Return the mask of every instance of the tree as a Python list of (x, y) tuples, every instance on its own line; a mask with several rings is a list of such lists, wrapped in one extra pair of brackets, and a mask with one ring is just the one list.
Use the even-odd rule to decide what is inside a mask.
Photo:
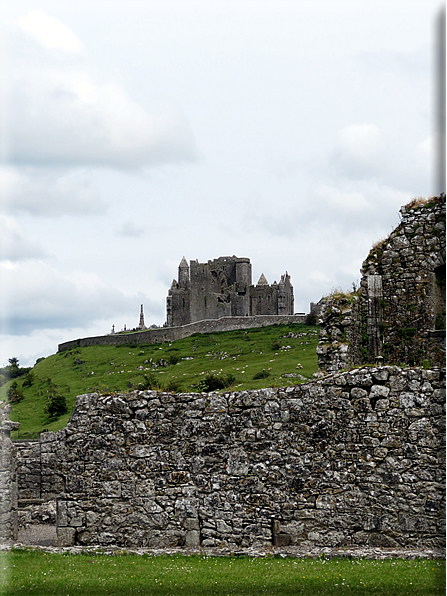
[(65, 396), (58, 394), (54, 394), (50, 396), (49, 400), (45, 409), (46, 413), (48, 414), (50, 418), (56, 418), (61, 415), (67, 413), (67, 407), (66, 400)]

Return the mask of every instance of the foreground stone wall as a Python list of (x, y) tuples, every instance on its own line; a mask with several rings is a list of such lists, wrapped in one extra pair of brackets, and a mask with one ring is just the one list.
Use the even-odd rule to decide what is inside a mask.
[(445, 413), (445, 371), (386, 367), (357, 369), (293, 387), (218, 394), (176, 394), (151, 391), (105, 396), (90, 394), (79, 396), (76, 408), (66, 429), (44, 435), (42, 447), (56, 455), (60, 473), (65, 481), (65, 491), (58, 499), (57, 523), (59, 544), (70, 544), (162, 547), (173, 546), (258, 546), (275, 545), (327, 546), (360, 545), (436, 548), (444, 545)]
[(18, 428), (19, 424), (16, 422), (11, 422), (8, 417), (11, 407), (0, 402), (0, 435), (0, 544), (9, 543), (17, 538), (18, 527), (17, 522), (17, 488), (16, 465), (15, 458), (16, 454), (14, 446), (10, 438), (10, 431)]
[(210, 333), (243, 329), (257, 328), (277, 324), (304, 323), (307, 318), (303, 315), (261, 315), (257, 316), (235, 317), (224, 317), (220, 319), (200, 321), (183, 326), (155, 328), (133, 333), (119, 334), (114, 334), (71, 340), (58, 345), (59, 352), (84, 346), (99, 345), (110, 345), (129, 344), (136, 345), (169, 342), (188, 337), (196, 333)]

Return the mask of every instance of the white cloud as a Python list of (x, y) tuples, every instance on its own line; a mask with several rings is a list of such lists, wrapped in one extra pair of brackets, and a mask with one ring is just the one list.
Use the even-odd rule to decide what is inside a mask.
[[(56, 20), (36, 11), (19, 20), (20, 28), (15, 41), (16, 47), (8, 94), (8, 117), (3, 121), (7, 161), (20, 165), (109, 166), (120, 168), (135, 168), (162, 163), (174, 163), (195, 159), (195, 142), (185, 116), (179, 108), (170, 106), (157, 116), (152, 115), (139, 105), (115, 82), (101, 80), (90, 72), (85, 59), (81, 55), (76, 59), (71, 55), (66, 58), (64, 52), (80, 48), (80, 43), (67, 27)], [(20, 51), (27, 41), (22, 34), (25, 29), (42, 45), (53, 48), (59, 60), (43, 52), (36, 54)]]
[(91, 182), (87, 172), (80, 170), (67, 171), (47, 168), (43, 169), (27, 167), (19, 168), (8, 166), (0, 167), (0, 211), (12, 213), (24, 212), (37, 216), (56, 217), (67, 214), (81, 216), (87, 216), (98, 213), (103, 213), (107, 208), (99, 196), (99, 192)]
[(51, 49), (57, 49), (69, 52), (80, 52), (83, 48), (82, 44), (79, 40), (68, 27), (54, 18), (48, 16), (38, 10), (33, 10), (17, 20), (19, 27), (25, 32), (31, 35), (32, 37), (46, 48)]
[(361, 192), (355, 191), (346, 191), (332, 187), (326, 184), (322, 184), (316, 192), (320, 199), (326, 203), (326, 205), (331, 205), (341, 212), (353, 212), (365, 210), (369, 210), (370, 206)]
[(383, 148), (383, 132), (374, 124), (368, 123), (364, 123), (359, 125), (354, 124), (344, 128), (339, 132), (340, 146), (341, 150), (345, 152), (352, 157), (362, 160), (367, 160), (374, 159)]
[(85, 329), (95, 321), (109, 319), (113, 322), (118, 322), (117, 318), (124, 317), (126, 313), (135, 311), (135, 321), (137, 319), (139, 304), (143, 301), (150, 312), (151, 301), (140, 296), (136, 297), (127, 296), (103, 282), (98, 275), (92, 273), (76, 272), (69, 275), (64, 275), (44, 263), (38, 261), (31, 264), (26, 262), (16, 263), (0, 263), (0, 279), (3, 290), (0, 295), (0, 324), (3, 334), (22, 335), (40, 329), (71, 329), (77, 327)]
[(117, 233), (122, 236), (133, 238), (140, 237), (144, 235), (144, 228), (136, 225), (133, 221), (128, 221), (123, 223), (121, 227), (117, 231)]
[[(40, 244), (32, 242), (26, 239), (20, 229), (17, 223), (13, 218), (2, 215), (0, 215), (0, 262), (5, 262), (4, 267), (11, 267), (11, 262), (41, 258), (46, 256), (46, 252)], [(3, 293), (5, 290), (6, 285), (3, 285)]]

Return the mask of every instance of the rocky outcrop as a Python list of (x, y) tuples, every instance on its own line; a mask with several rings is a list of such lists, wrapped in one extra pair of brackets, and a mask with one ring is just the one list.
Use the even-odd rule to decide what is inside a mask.
[(239, 548), (273, 545), (309, 548), (320, 546), (365, 546), (436, 548), (444, 545), (444, 450), (445, 376), (442, 370), (404, 369), (394, 366), (360, 368), (294, 387), (219, 394), (175, 394), (150, 391), (104, 396), (89, 394), (78, 397), (76, 409), (65, 430), (45, 434), (45, 449), (57, 454), (59, 472), (65, 480), (65, 492), (59, 496), (57, 508), (58, 541), (60, 545), (82, 544), (153, 547), (226, 547)]

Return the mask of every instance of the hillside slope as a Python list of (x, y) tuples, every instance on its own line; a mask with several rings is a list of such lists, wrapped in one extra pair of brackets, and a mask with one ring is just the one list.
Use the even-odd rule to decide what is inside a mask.
[[(285, 386), (302, 382), (311, 377), (318, 367), (316, 353), (319, 331), (318, 327), (293, 324), (209, 334), (196, 335), (168, 344), (129, 346), (98, 346), (84, 347), (52, 355), (37, 363), (31, 371), (30, 376), (18, 378), (18, 388), (23, 394), (24, 398), (13, 404), (10, 419), (21, 423), (20, 430), (10, 434), (12, 438), (35, 438), (44, 430), (57, 430), (65, 426), (75, 406), (76, 396), (88, 392), (112, 393), (150, 387), (179, 392), (198, 392), (209, 389), (216, 377), (227, 384), (226, 390), (242, 390), (273, 386)], [(67, 413), (51, 418), (45, 410), (52, 396), (63, 395), (67, 405)], [(6, 401), (10, 382), (0, 387), (0, 399)]]

